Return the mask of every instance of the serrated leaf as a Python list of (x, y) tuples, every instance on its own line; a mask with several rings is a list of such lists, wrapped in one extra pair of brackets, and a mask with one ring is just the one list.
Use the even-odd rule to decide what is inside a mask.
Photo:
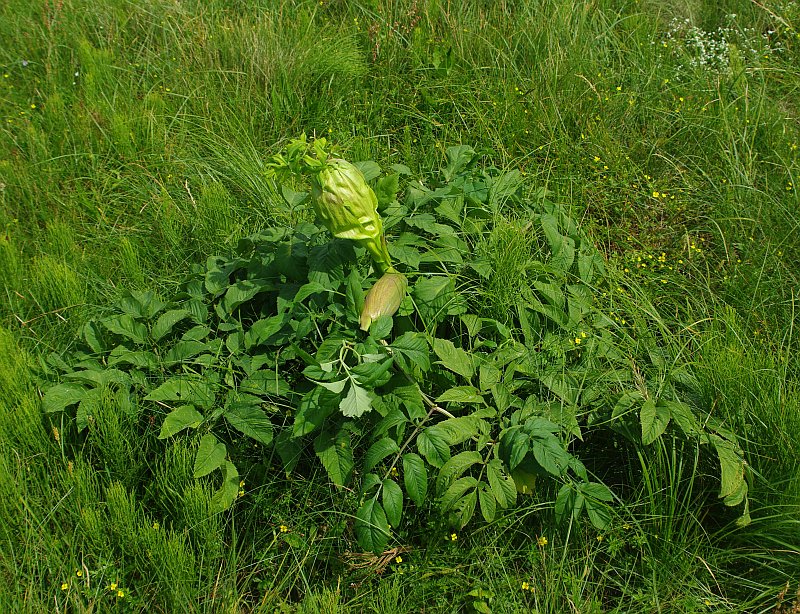
[(183, 405), (176, 408), (165, 417), (158, 438), (163, 439), (170, 437), (187, 428), (195, 428), (202, 424), (204, 418), (192, 405)]
[(70, 382), (56, 385), (48, 389), (45, 394), (42, 401), (42, 408), (45, 413), (53, 413), (62, 411), (69, 406), (80, 402), (84, 397), (86, 393), (86, 388), (76, 383), (68, 383)]
[(647, 445), (653, 442), (664, 433), (669, 423), (671, 416), (669, 407), (661, 404), (657, 405), (652, 399), (648, 399), (643, 404), (640, 412), (640, 416), (642, 432), (642, 444)]
[(481, 483), (478, 492), (479, 502), (482, 515), (486, 522), (492, 522), (496, 515), (496, 511), (497, 503), (495, 497), (492, 492), (489, 491), (485, 483)]
[(395, 481), (387, 478), (383, 481), (382, 500), (384, 510), (387, 518), (388, 524), (392, 527), (396, 527), (400, 526), (402, 516), (403, 504), (403, 494), (401, 489)]
[(572, 514), (575, 507), (576, 497), (576, 493), (571, 484), (564, 484), (559, 490), (556, 499), (554, 509), (557, 522), (560, 524), (564, 523), (567, 517)]
[(474, 514), (477, 501), (477, 489), (473, 489), (465, 494), (462, 498), (453, 504), (454, 511), (453, 515), (457, 518), (456, 526), (459, 530), (467, 525), (472, 518)]
[(315, 452), (325, 468), (332, 482), (337, 486), (342, 487), (348, 482), (352, 474), (354, 466), (353, 453), (350, 443), (349, 432), (342, 429), (335, 432), (324, 431), (319, 434), (313, 443)]
[(293, 436), (298, 437), (309, 434), (321, 426), (326, 418), (332, 414), (338, 407), (339, 396), (324, 389), (318, 386), (313, 389), (304, 395), (300, 402), (295, 418), (293, 429)]
[(385, 437), (372, 444), (365, 454), (364, 459), (363, 472), (368, 473), (382, 461), (385, 457), (396, 454), (400, 451), (397, 441), (389, 437)]
[(570, 455), (563, 448), (558, 439), (551, 435), (547, 437), (539, 437), (533, 438), (531, 448), (534, 458), (544, 470), (554, 476), (562, 476), (568, 470)]
[(419, 451), (433, 467), (441, 468), (450, 457), (450, 451), (446, 435), (443, 431), (435, 426), (431, 426), (421, 431), (417, 437), (417, 444)]
[(512, 506), (516, 501), (517, 488), (514, 480), (505, 474), (502, 468), (502, 462), (498, 459), (493, 459), (487, 466), (487, 477), (492, 494), (501, 508), (506, 509)]
[(177, 323), (191, 315), (189, 311), (185, 309), (175, 309), (167, 311), (160, 315), (156, 322), (153, 326), (150, 334), (153, 341), (157, 342), (162, 339), (165, 335), (169, 334)]
[(466, 351), (461, 348), (456, 347), (451, 341), (442, 339), (434, 339), (433, 344), (434, 352), (443, 366), (467, 379), (472, 378), (475, 372), (475, 367), (473, 359)]
[(256, 397), (252, 397), (248, 395), (236, 395), (235, 399), (231, 401), (225, 409), (223, 415), (228, 423), (235, 429), (247, 436), (265, 445), (269, 445), (273, 438), (273, 427), (270, 419), (260, 406), (260, 400)]
[(662, 405), (666, 407), (670, 413), (672, 419), (686, 436), (692, 437), (697, 435), (702, 431), (699, 421), (689, 406), (685, 403), (674, 401), (659, 400), (658, 405)]
[(482, 456), (477, 451), (464, 451), (450, 458), (441, 468), (436, 481), (436, 489), (440, 496), (444, 496), (443, 495), (455, 479), (459, 478), (471, 466), (482, 462)]
[(199, 478), (207, 475), (221, 466), (225, 460), (226, 454), (226, 447), (224, 443), (219, 442), (213, 434), (208, 433), (201, 438), (200, 444), (195, 459), (193, 473), (193, 478)]
[(436, 428), (444, 434), (447, 444), (451, 446), (456, 445), (480, 434), (482, 426), (487, 430), (485, 421), (479, 419), (471, 415), (452, 418), (443, 421), (436, 425)]
[(462, 403), (483, 403), (483, 398), (478, 389), (472, 386), (456, 386), (446, 391), (436, 399), (437, 403), (451, 402)]
[(420, 456), (414, 453), (407, 453), (403, 455), (403, 470), (404, 484), (409, 497), (412, 499), (417, 506), (423, 506), (427, 492), (428, 479), (426, 467), (424, 462)]
[(389, 347), (405, 356), (413, 364), (417, 366), (423, 371), (428, 371), (430, 368), (430, 361), (427, 341), (422, 333), (411, 332), (407, 332), (392, 342)]
[(442, 511), (446, 511), (452, 508), (464, 494), (471, 489), (474, 489), (478, 482), (477, 479), (471, 476), (467, 476), (458, 479), (454, 481), (440, 498), (440, 507)]
[(363, 503), (356, 512), (356, 520), (354, 524), (354, 529), (359, 546), (366, 551), (380, 554), (385, 548), (389, 539), (389, 527), (385, 512), (383, 508), (376, 498), (370, 498)]
[(282, 430), (275, 439), (274, 444), (283, 464), (284, 471), (287, 476), (293, 471), (300, 459), (302, 452), (302, 448), (298, 442), (292, 438), (292, 433), (288, 430)]
[(370, 392), (355, 383), (352, 379), (350, 385), (347, 395), (340, 403), (339, 408), (342, 414), (347, 417), (359, 417), (372, 409), (372, 404)]

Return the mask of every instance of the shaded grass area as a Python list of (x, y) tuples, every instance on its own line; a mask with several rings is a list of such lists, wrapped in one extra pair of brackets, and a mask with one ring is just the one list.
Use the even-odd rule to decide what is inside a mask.
[[(798, 421), (796, 304), (798, 299), (798, 84), (800, 12), (790, 3), (711, 2), (479, 3), (416, 2), (106, 3), (73, 2), (7, 3), (0, 10), (0, 385), (0, 537), (0, 605), (4, 611), (154, 610), (159, 611), (432, 611), (488, 607), (495, 611), (766, 611), (788, 580), (793, 592), (798, 582)], [(265, 175), (265, 161), (299, 131), (329, 136), (349, 158), (407, 164), (416, 175), (440, 166), (448, 144), (470, 143), (496, 165), (519, 169), (588, 227), (619, 275), (610, 306), (642, 335), (658, 335), (677, 366), (686, 364), (698, 383), (698, 401), (738, 432), (753, 470), (753, 524), (740, 530), (714, 501), (714, 469), (690, 462), (697, 453), (668, 446), (639, 453), (617, 440), (597, 441), (596, 471), (625, 494), (612, 530), (602, 536), (583, 526), (555, 530), (546, 492), (494, 524), (452, 538), (443, 524), (421, 511), (419, 525), (392, 543), (413, 549), (387, 561), (380, 576), (342, 555), (354, 545), (349, 529), (350, 494), (331, 492), (317, 475), (286, 480), (278, 468), (253, 449), (241, 499), (229, 514), (210, 514), (211, 484), (191, 480), (192, 446), (156, 441), (157, 428), (141, 410), (123, 411), (111, 396), (87, 436), (79, 439), (70, 425), (43, 421), (36, 381), (39, 357), (72, 345), (77, 328), (125, 288), (171, 291), (192, 266), (268, 223), (292, 225), (310, 214), (284, 208)], [(522, 219), (486, 239), (496, 272), (485, 289), (486, 308), (502, 313), (515, 301), (530, 248)]]

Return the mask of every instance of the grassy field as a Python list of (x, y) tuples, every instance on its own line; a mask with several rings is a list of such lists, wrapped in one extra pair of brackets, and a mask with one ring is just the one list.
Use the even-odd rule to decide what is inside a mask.
[[(0, 612), (798, 612), (800, 602), (800, 316), (800, 4), (783, 0), (640, 0), (452, 2), (447, 0), (117, 1), (6, 1), (0, 7)], [(44, 415), (41, 402), (55, 359), (77, 348), (84, 323), (107, 312), (125, 291), (149, 291), (168, 298), (211, 255), (230, 255), (241, 238), (269, 227), (291, 227), (314, 218), (309, 210), (287, 210), (266, 169), (269, 158), (302, 133), (329, 138), (347, 159), (408, 166), (399, 190), (446, 167), (447, 148), (464, 143), (479, 152), (478, 166), (520, 171), (530, 200), (545, 198), (576, 220), (603, 254), (610, 282), (598, 291), (628, 331), (623, 359), (638, 373), (634, 356), (649, 355), (648, 385), (659, 387), (672, 377), (691, 382), (692, 404), (736, 434), (747, 464), (750, 524), (735, 523), (743, 511), (720, 503), (719, 467), (695, 444), (666, 439), (650, 446), (627, 445), (601, 433), (582, 442), (583, 462), (615, 492), (611, 523), (601, 532), (582, 519), (565, 528), (554, 522), (553, 488), (542, 488), (488, 522), (478, 519), (455, 531), (432, 505), (411, 508), (382, 558), (361, 553), (351, 531), (357, 491), (332, 488), (321, 466), (287, 475), (270, 452), (242, 452), (240, 497), (222, 513), (212, 503), (217, 478), (192, 478), (196, 438), (158, 439), (161, 417), (106, 402), (87, 431), (79, 433), (68, 415)], [(536, 254), (523, 210), (508, 206), (496, 228), (479, 243), (493, 269), (475, 293), (483, 311), (502, 321), (516, 303)]]

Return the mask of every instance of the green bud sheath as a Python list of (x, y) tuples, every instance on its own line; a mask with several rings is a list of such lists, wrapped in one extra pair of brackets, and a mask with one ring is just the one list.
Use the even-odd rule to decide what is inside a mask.
[(381, 316), (392, 316), (397, 311), (405, 296), (408, 284), (406, 276), (393, 270), (384, 274), (373, 286), (368, 293), (360, 317), (360, 328), (367, 332), (371, 324)]
[(319, 218), (335, 237), (353, 240), (368, 250), (380, 272), (385, 272), (391, 268), (391, 263), (383, 236), (382, 222), (377, 210), (377, 197), (358, 168), (343, 159), (330, 159), (319, 173), (312, 178), (312, 204)]

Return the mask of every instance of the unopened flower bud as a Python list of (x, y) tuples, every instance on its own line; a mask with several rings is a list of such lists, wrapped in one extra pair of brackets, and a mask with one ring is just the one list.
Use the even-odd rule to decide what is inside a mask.
[(384, 274), (373, 286), (368, 293), (360, 317), (360, 328), (367, 332), (371, 324), (381, 316), (391, 316), (397, 311), (405, 296), (408, 284), (405, 275), (392, 271)]
[(377, 197), (359, 169), (345, 160), (337, 159), (329, 159), (322, 170), (312, 178), (312, 203), (319, 218), (335, 237), (353, 240), (368, 250), (380, 272), (385, 272), (391, 268), (391, 263), (383, 236), (382, 222), (377, 210)]

